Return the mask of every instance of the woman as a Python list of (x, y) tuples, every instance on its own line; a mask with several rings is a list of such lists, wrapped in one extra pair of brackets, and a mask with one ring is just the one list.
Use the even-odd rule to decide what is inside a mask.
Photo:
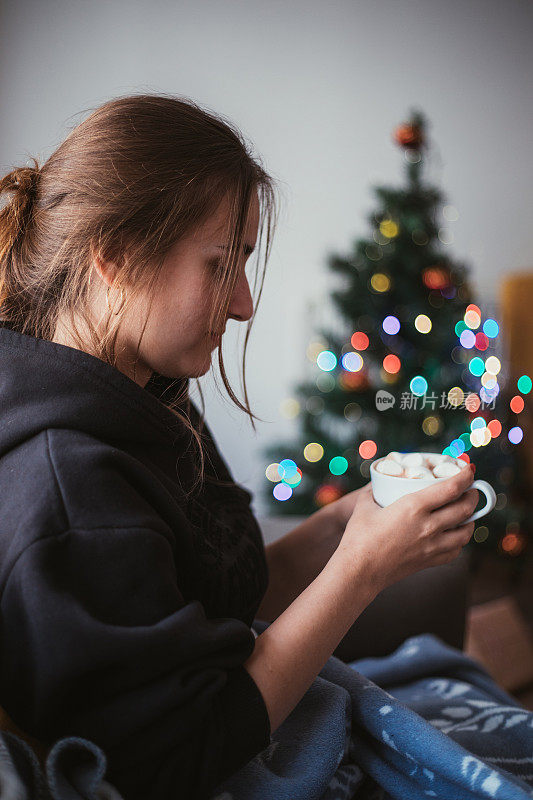
[[(289, 536), (265, 550), (249, 505), (251, 494), (235, 483), (189, 393), (189, 379), (206, 373), (229, 320), (250, 321), (254, 308), (245, 269), (249, 254), (260, 245), (263, 227), (267, 227), (266, 265), (270, 248), (274, 202), (273, 183), (230, 124), (189, 101), (169, 96), (134, 95), (108, 101), (77, 126), (43, 165), (13, 169), (0, 184), (11, 196), (0, 215), (0, 412), (0, 488), (2, 607), (0, 703), (18, 726), (47, 747), (64, 735), (82, 736), (101, 746), (108, 759), (108, 777), (127, 800), (208, 797), (217, 786), (270, 744), (272, 734), (300, 700), (359, 614), (385, 586), (417, 570), (454, 559), (472, 535), (473, 523), (462, 524), (478, 502), (470, 469), (381, 510), (373, 501), (369, 485), (317, 511), (304, 527), (309, 546), (298, 545), (299, 571), (289, 586), (295, 539)], [(274, 621), (256, 638), (250, 627), (261, 604), (262, 617)], [(219, 365), (230, 398), (253, 419), (252, 411), (237, 400), (227, 381), (219, 348)]]

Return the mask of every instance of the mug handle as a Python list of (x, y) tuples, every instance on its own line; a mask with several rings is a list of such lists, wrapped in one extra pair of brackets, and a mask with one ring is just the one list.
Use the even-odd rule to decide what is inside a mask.
[(476, 488), (482, 491), (485, 495), (487, 499), (485, 506), (472, 514), (468, 519), (464, 520), (463, 524), (473, 521), (490, 512), (495, 506), (497, 497), (493, 488), (487, 481), (481, 480), (475, 480), (468, 488)]

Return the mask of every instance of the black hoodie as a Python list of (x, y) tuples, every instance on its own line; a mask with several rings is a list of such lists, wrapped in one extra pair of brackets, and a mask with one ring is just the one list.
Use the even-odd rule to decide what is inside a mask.
[[(206, 481), (200, 494), (187, 499), (197, 457), (197, 443), (165, 403), (171, 381), (155, 372), (144, 389), (116, 368), (83, 351), (0, 327), (0, 552), (1, 615), (0, 703), (20, 728), (48, 746), (67, 734), (86, 738), (101, 746), (108, 760), (107, 779), (129, 800), (174, 800), (210, 797), (217, 785), (267, 747), (271, 740), (268, 713), (261, 693), (243, 664), (254, 650), (255, 637), (250, 627), (269, 581), (262, 535), (250, 508), (251, 494), (234, 481), (205, 424), (206, 474), (232, 483), (222, 488)], [(191, 400), (188, 416), (196, 423), (200, 415)]]

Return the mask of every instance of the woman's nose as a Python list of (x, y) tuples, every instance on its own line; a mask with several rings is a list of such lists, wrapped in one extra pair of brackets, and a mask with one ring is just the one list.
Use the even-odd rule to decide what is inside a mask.
[(253, 300), (251, 294), (247, 277), (244, 273), (242, 277), (236, 285), (229, 310), (229, 317), (242, 321), (246, 321), (250, 319), (254, 311)]

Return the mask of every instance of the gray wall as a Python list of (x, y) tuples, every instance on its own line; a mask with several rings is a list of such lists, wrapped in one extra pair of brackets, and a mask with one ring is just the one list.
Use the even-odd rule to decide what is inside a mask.
[[(280, 415), (279, 406), (297, 381), (310, 373), (304, 350), (316, 325), (331, 322), (327, 298), (335, 282), (325, 267), (325, 253), (346, 250), (356, 236), (366, 235), (372, 183), (397, 181), (403, 160), (389, 133), (414, 104), (427, 112), (438, 147), (429, 175), (440, 184), (461, 216), (451, 227), (454, 233), (453, 254), (470, 264), (481, 302), (494, 303), (501, 273), (533, 266), (533, 161), (531, 151), (533, 135), (533, 4), (527, 0), (454, 0), (422, 2), (403, 0), (316, 3), (245, 0), (178, 2), (149, 0), (19, 0), (2, 5), (0, 55), (0, 163), (4, 172), (33, 154), (45, 159), (73, 125), (91, 109), (115, 95), (143, 91), (182, 94), (236, 121), (279, 182), (282, 195), (282, 214), (260, 307), (249, 346), (248, 389), (253, 411), (263, 419), (256, 434), (230, 401), (219, 398), (210, 375), (202, 378), (211, 428), (236, 478), (254, 492), (254, 511), (265, 512), (258, 490), (265, 480), (262, 448), (274, 437), (292, 435), (297, 426)], [(238, 397), (243, 397), (238, 367), (245, 328), (231, 321), (224, 347), (229, 374)], [(308, 313), (315, 305), (315, 321)]]

